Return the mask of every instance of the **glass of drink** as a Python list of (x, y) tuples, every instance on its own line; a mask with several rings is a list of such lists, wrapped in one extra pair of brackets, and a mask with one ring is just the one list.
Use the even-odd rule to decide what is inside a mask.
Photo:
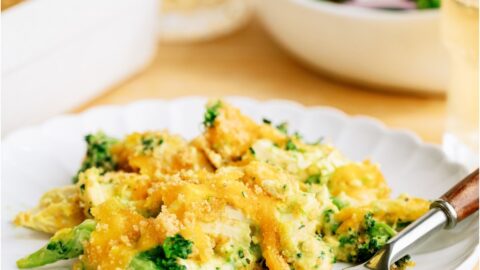
[[(478, 0), (443, 0), (441, 10), (443, 39), (450, 56), (450, 81), (447, 93), (447, 118), (444, 137), (444, 145), (447, 152), (455, 158), (464, 159), (459, 161), (475, 163), (475, 157), (478, 161), (479, 109), (479, 34), (478, 19), (479, 13)], [(468, 153), (472, 154), (468, 158)]]
[(208, 39), (228, 33), (234, 30), (246, 22), (250, 15), (251, 11), (251, 0), (160, 0), (159, 33), (160, 41), (175, 42), (194, 41)]

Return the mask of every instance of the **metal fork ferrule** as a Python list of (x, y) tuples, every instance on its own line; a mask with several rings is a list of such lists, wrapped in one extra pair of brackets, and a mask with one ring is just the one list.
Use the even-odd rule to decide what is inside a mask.
[(437, 208), (441, 210), (447, 217), (447, 222), (445, 226), (445, 229), (451, 229), (455, 227), (457, 222), (457, 214), (453, 206), (448, 202), (442, 199), (438, 199), (434, 201), (433, 201), (431, 205), (430, 204), (430, 209)]

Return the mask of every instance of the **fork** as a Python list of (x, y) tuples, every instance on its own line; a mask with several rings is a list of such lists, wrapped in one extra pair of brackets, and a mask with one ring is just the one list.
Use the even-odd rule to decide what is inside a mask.
[(450, 229), (455, 228), (456, 224), (477, 211), (479, 207), (479, 170), (478, 168), (466, 177), (452, 188), (439, 199), (435, 200), (430, 206), (430, 210), (416, 221), (412, 223), (391, 239), (374, 256), (364, 263), (355, 266), (344, 268), (344, 270), (389, 270), (391, 265), (404, 256), (408, 250), (416, 244), (421, 242), (436, 232), (445, 229)]

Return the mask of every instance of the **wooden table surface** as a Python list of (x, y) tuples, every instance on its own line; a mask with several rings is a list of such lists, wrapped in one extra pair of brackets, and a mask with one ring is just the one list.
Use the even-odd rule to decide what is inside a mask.
[[(411, 130), (420, 135), (425, 141), (440, 144), (445, 120), (445, 101), (442, 96), (429, 97), (395, 93), (388, 89), (384, 91), (372, 90), (362, 86), (348, 84), (314, 72), (299, 63), (276, 44), (255, 19), (244, 28), (235, 34), (212, 41), (182, 45), (177, 44), (159, 45), (157, 55), (147, 67), (126, 81), (114, 87), (101, 96), (74, 110), (78, 112), (101, 104), (125, 104), (136, 100), (152, 98), (170, 99), (183, 96), (196, 95), (215, 97), (234, 95), (241, 95), (263, 100), (275, 98), (293, 100), (306, 105), (321, 105), (335, 107), (351, 115), (368, 115), (379, 119), (391, 127)], [(474, 269), (479, 269), (478, 264)]]
[(361, 86), (344, 83), (316, 73), (299, 63), (276, 44), (255, 19), (244, 28), (235, 34), (212, 41), (182, 45), (159, 45), (157, 54), (148, 67), (131, 78), (108, 91), (101, 96), (75, 110), (81, 111), (92, 106), (104, 104), (125, 104), (139, 99), (156, 98), (169, 99), (182, 96), (197, 95), (216, 97), (232, 95), (241, 95), (263, 100), (275, 98), (294, 100), (305, 105), (323, 105), (335, 107), (352, 115), (368, 115), (379, 119), (392, 127), (412, 130), (429, 142), (440, 143), (445, 115), (444, 108), (445, 103), (442, 97), (428, 97), (373, 91)]

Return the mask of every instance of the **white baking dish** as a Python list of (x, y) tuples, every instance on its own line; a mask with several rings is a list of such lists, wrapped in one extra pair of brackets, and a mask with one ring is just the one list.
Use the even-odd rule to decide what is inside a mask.
[(147, 64), (155, 52), (156, 40), (157, 0), (28, 0), (2, 12), (2, 134), (21, 126), (38, 122), (52, 115), (72, 108), (99, 94), (103, 91), (134, 73)]
[(448, 82), (448, 54), (442, 43), (440, 32), (440, 15), (438, 10), (415, 10), (407, 12), (383, 11), (314, 0), (259, 0), (254, 2), (260, 18), (273, 37), (285, 48), (299, 59), (322, 73), (326, 72), (336, 77), (373, 86), (381, 90), (390, 90), (421, 93), (422, 94), (442, 94)]

